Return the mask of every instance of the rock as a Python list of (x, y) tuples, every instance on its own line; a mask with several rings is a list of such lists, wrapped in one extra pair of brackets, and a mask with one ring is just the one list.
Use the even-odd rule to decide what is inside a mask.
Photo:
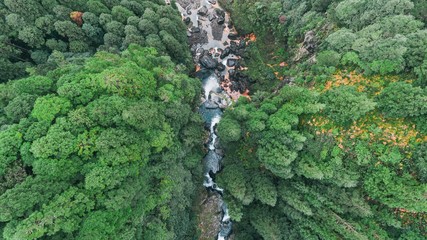
[(306, 32), (304, 39), (303, 46), (308, 52), (313, 53), (315, 51), (317, 44), (317, 39), (313, 30)]
[(220, 164), (222, 157), (220, 156), (215, 152), (210, 150), (204, 159), (205, 165), (205, 171), (208, 172), (217, 173), (220, 169)]
[(207, 1), (211, 4), (216, 4), (216, 0), (209, 0)]
[(201, 31), (199, 27), (194, 27), (194, 26), (190, 29), (190, 33), (199, 33)]
[(208, 8), (205, 6), (203, 6), (203, 7), (199, 9), (197, 13), (202, 16), (206, 16), (208, 12)]
[(214, 40), (221, 41), (223, 37), (224, 31), (224, 26), (219, 24), (218, 23), (217, 21), (213, 21), (212, 23), (211, 21), (212, 35), (214, 39)]
[(227, 68), (226, 67), (224, 64), (220, 63), (217, 65), (217, 70), (222, 72), (223, 71)]
[(184, 22), (187, 26), (188, 25), (191, 23), (191, 18), (190, 17), (186, 17), (184, 20)]
[(238, 49), (235, 53), (235, 55), (240, 56), (244, 56), (245, 52), (245, 49)]
[(216, 17), (214, 14), (210, 13), (208, 16), (209, 21), (212, 21), (217, 18)]
[(230, 67), (234, 67), (236, 65), (237, 61), (237, 59), (235, 59), (229, 58), (231, 59), (227, 59), (227, 66)]
[(202, 47), (199, 47), (198, 49), (197, 47), (196, 54), (200, 55), (204, 55), (205, 51)]
[(234, 76), (236, 72), (234, 69), (229, 69), (228, 72), (230, 76), (230, 77), (234, 77)]
[(214, 69), (218, 66), (216, 65), (219, 63), (210, 56), (207, 55), (203, 56), (200, 60), (200, 64), (207, 69)]
[(226, 47), (222, 52), (220, 56), (221, 59), (223, 59), (229, 55), (231, 51), (230, 48), (231, 47)]
[(222, 205), (221, 194), (214, 192), (210, 192), (203, 190), (200, 194), (201, 196), (200, 201), (198, 204), (200, 207), (200, 212), (197, 218), (197, 225), (200, 231), (200, 239), (217, 239), (217, 236), (221, 229), (222, 211), (218, 208)]
[(235, 41), (231, 41), (230, 46), (230, 50), (232, 53), (236, 53), (238, 50), (238, 46), (236, 42)]
[(221, 16), (219, 16), (217, 20), (217, 23), (220, 25), (224, 24), (225, 20), (225, 18)]
[(241, 40), (239, 43), (239, 47), (240, 49), (244, 49), (246, 46), (246, 41), (245, 40)]
[(213, 11), (215, 11), (216, 15), (221, 17), (225, 18), (225, 11), (224, 11), (219, 8), (217, 8)]
[(232, 20), (230, 20), (227, 25), (228, 28), (231, 29), (234, 27)]
[(204, 104), (206, 109), (216, 109), (220, 107), (214, 102), (210, 100), (211, 101), (206, 101)]
[(237, 91), (235, 92), (239, 91), (240, 87), (238, 82), (234, 81), (231, 81), (231, 84), (230, 89), (233, 91)]
[(237, 33), (229, 33), (228, 36), (229, 39), (233, 40), (237, 40), (239, 36)]

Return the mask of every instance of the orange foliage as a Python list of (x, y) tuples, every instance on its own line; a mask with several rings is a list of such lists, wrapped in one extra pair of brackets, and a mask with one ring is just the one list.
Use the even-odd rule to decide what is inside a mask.
[(355, 71), (348, 72), (344, 71), (337, 71), (332, 77), (331, 79), (326, 82), (324, 86), (323, 91), (327, 91), (334, 87), (338, 87), (344, 85), (355, 86), (358, 92), (362, 92), (369, 88), (374, 90), (374, 95), (379, 94), (384, 87), (385, 83), (390, 82), (395, 82), (399, 79), (395, 76), (383, 77), (377, 76), (367, 77), (363, 76)]
[(250, 42), (255, 42), (256, 40), (257, 39), (255, 34), (253, 33), (249, 33), (251, 34), (247, 34), (245, 37), (246, 41), (247, 39), (247, 44)]
[(83, 22), (83, 21), (82, 17), (83, 13), (78, 11), (74, 11), (70, 13), (70, 17), (78, 26), (82, 26)]
[[(317, 135), (331, 135), (334, 129), (338, 130), (334, 137), (337, 142), (341, 145), (344, 141), (344, 139), (365, 139), (371, 142), (380, 142), (385, 145), (396, 146), (403, 148), (408, 147), (411, 141), (422, 142), (427, 142), (427, 136), (422, 135), (416, 130), (415, 125), (408, 124), (404, 119), (387, 120), (381, 115), (375, 114), (370, 116), (366, 116), (354, 123), (347, 129), (335, 126), (330, 120), (325, 117), (320, 116), (316, 116), (305, 123), (303, 123), (313, 127)], [(370, 131), (374, 126), (377, 130), (376, 132)]]

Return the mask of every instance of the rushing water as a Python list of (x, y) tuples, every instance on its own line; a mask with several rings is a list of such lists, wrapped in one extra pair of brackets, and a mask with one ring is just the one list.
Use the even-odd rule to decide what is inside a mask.
[[(231, 104), (232, 99), (239, 95), (239, 93), (233, 92), (220, 84), (220, 78), (224, 84), (229, 77), (229, 70), (234, 68), (227, 66), (227, 60), (240, 58), (232, 53), (222, 56), (220, 55), (232, 42), (229, 38), (229, 33), (235, 33), (234, 29), (230, 28), (229, 19), (229, 15), (219, 6), (215, 0), (177, 0), (177, 6), (182, 15), (183, 21), (187, 24), (190, 43), (194, 61), (198, 68), (197, 76), (201, 79), (203, 85), (204, 93), (199, 111), (204, 120), (206, 129), (209, 130), (209, 139), (207, 145), (207, 153), (203, 160), (204, 168), (204, 180), (203, 185), (210, 191), (216, 192), (221, 198), (224, 190), (214, 182), (215, 174), (219, 172), (221, 168), (221, 162), (223, 158), (223, 151), (220, 146), (218, 137), (216, 131), (216, 126), (220, 122), (223, 110)], [(232, 229), (232, 223), (229, 214), (229, 210), (226, 204), (221, 200), (220, 207), (222, 210), (222, 216), (219, 229), (217, 236), (217, 240), (225, 240), (230, 236)], [(203, 58), (210, 60), (203, 63)]]

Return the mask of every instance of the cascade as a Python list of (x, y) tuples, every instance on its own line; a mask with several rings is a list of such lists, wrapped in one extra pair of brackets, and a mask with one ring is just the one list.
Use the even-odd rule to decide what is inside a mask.
[(204, 180), (203, 185), (207, 190), (218, 194), (221, 199), (218, 207), (222, 210), (222, 217), (219, 223), (219, 231), (217, 234), (217, 240), (223, 240), (228, 239), (232, 230), (232, 223), (227, 205), (221, 200), (224, 190), (214, 182), (215, 174), (221, 170), (221, 163), (224, 156), (216, 131), (216, 127), (221, 119), (222, 111), (230, 105), (233, 100), (237, 100), (241, 93), (246, 91), (245, 87), (239, 86), (237, 82), (232, 80), (232, 76), (240, 68), (235, 64), (240, 57), (240, 54), (245, 46), (244, 41), (238, 41), (236, 32), (230, 21), (229, 14), (220, 7), (216, 0), (176, 0), (177, 7), (181, 13), (183, 21), (187, 26), (187, 33), (194, 61), (197, 70), (196, 75), (202, 82), (204, 93), (199, 110), (205, 122), (205, 127), (209, 132), (209, 139), (206, 145), (208, 151), (203, 160), (204, 168)]

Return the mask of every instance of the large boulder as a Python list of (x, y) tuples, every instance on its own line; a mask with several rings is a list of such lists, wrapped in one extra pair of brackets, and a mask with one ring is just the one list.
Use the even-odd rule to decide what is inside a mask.
[(206, 55), (202, 57), (199, 62), (200, 62), (200, 63), (204, 68), (209, 69), (215, 69), (217, 66), (218, 62), (210, 56), (208, 55)]

